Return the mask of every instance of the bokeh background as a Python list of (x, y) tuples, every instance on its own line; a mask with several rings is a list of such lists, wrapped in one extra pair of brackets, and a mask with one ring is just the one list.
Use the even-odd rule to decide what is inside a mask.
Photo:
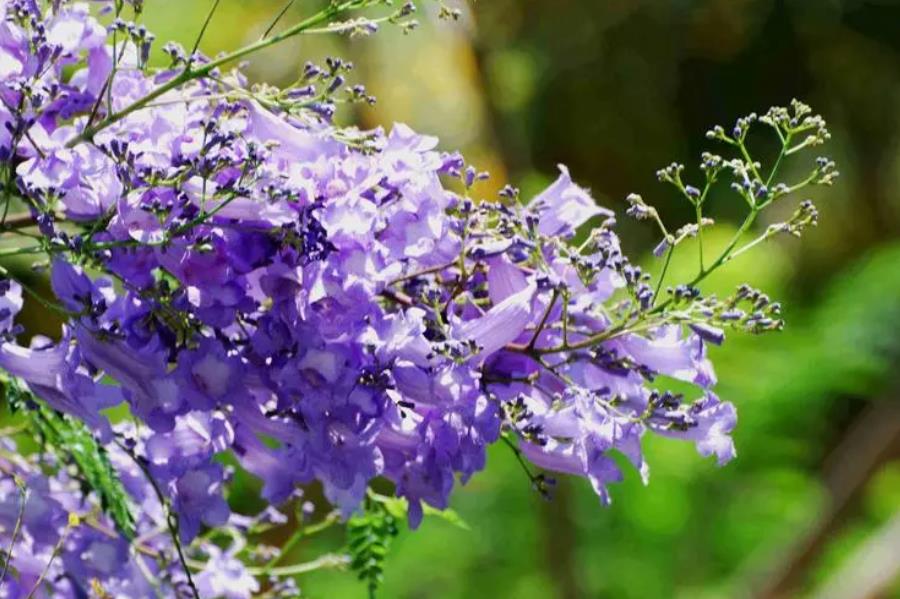
[[(305, 61), (339, 53), (356, 62), (356, 76), (380, 101), (341, 117), (371, 127), (400, 121), (441, 137), (444, 149), (457, 149), (494, 176), (479, 191), (489, 197), (508, 180), (528, 194), (554, 178), (560, 161), (603, 204), (623, 214), (627, 192), (638, 191), (673, 224), (690, 220), (689, 207), (655, 180), (654, 170), (674, 160), (695, 166), (709, 127), (796, 97), (808, 102), (828, 119), (834, 140), (824, 151), (837, 160), (842, 176), (834, 187), (813, 192), (822, 223), (803, 240), (774, 241), (734, 263), (706, 287), (725, 291), (746, 280), (785, 302), (788, 326), (783, 333), (749, 339), (734, 335), (715, 352), (721, 396), (739, 405), (738, 459), (721, 470), (686, 445), (652, 438), (647, 449), (652, 476), (646, 489), (633, 471), (613, 491), (614, 505), (603, 509), (585, 481), (561, 480), (553, 502), (541, 501), (504, 446), (492, 450), (487, 471), (456, 493), (453, 505), (470, 530), (429, 518), (417, 533), (402, 532), (387, 562), (383, 598), (607, 598), (806, 597), (842, 599), (900, 596), (900, 129), (900, 0), (481, 0), (465, 6), (459, 23), (438, 22), (435, 9), (420, 11), (421, 30), (406, 36), (389, 27), (368, 40), (309, 35), (250, 58), (248, 72), (256, 80), (288, 84)], [(259, 38), (284, 0), (223, 0), (201, 47), (209, 55)], [(147, 0), (146, 20), (159, 39), (191, 45), (211, 3), (204, 0)], [(300, 578), (304, 595), (322, 599), (363, 597), (366, 589), (347, 572), (321, 571)], [(725, 239), (742, 216), (742, 202), (726, 193), (712, 198), (711, 210)], [(642, 257), (655, 242), (652, 228), (621, 218), (621, 230), (631, 255)], [(297, 559), (311, 559), (342, 544), (341, 532), (335, 529), (297, 548)], [(230, 497), (236, 510), (253, 509), (251, 481)], [(313, 0), (297, 0), (282, 21), (287, 24), (316, 9)], [(653, 270), (660, 267), (649, 255), (642, 260)]]

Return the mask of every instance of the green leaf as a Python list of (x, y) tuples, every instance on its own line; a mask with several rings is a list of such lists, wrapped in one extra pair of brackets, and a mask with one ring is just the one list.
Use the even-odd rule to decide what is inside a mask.
[(405, 498), (387, 496), (375, 494), (371, 494), (372, 499), (382, 504), (385, 508), (395, 519), (400, 520), (405, 519), (407, 515), (408, 504)]
[(440, 510), (432, 507), (427, 504), (423, 504), (423, 513), (426, 517), (431, 516), (439, 518), (457, 527), (467, 531), (471, 530), (469, 526), (461, 516), (454, 510), (450, 508)]
[(367, 585), (370, 597), (374, 597), (383, 577), (384, 561), (390, 548), (393, 537), (398, 533), (397, 523), (398, 519), (392, 511), (396, 512), (398, 505), (384, 500), (392, 499), (380, 496), (378, 500), (371, 496), (366, 502), (364, 513), (351, 518), (347, 523), (347, 546), (351, 559), (350, 566)]
[(103, 511), (109, 515), (123, 535), (130, 539), (135, 537), (135, 525), (130, 506), (130, 499), (109, 459), (106, 449), (99, 444), (84, 424), (76, 419), (52, 410), (36, 397), (14, 378), (0, 373), (0, 378), (10, 405), (13, 410), (21, 412), (26, 416), (32, 429), (43, 441), (44, 445), (53, 451), (62, 462), (74, 465), (83, 484), (98, 496)]
[[(370, 492), (370, 498), (382, 504), (389, 513), (394, 517), (399, 520), (405, 519), (408, 511), (408, 503), (406, 499), (401, 497), (392, 497)], [(437, 517), (457, 527), (467, 531), (471, 529), (462, 517), (454, 510), (450, 508), (439, 510), (423, 502), (423, 514), (427, 517)]]

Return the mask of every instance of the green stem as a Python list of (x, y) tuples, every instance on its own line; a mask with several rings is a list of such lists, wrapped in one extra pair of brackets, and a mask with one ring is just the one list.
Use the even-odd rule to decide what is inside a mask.
[[(350, 559), (347, 555), (341, 554), (328, 554), (309, 562), (276, 568), (270, 569), (267, 574), (274, 576), (281, 577), (294, 576), (325, 568), (340, 568), (349, 565)], [(263, 574), (263, 569), (257, 568), (248, 568), (247, 570), (251, 575), (258, 576)]]
[(287, 4), (283, 7), (270, 24), (267, 28), (263, 34), (260, 39), (266, 39), (272, 31), (277, 25), (293, 4), (294, 4), (295, 0), (288, 0)]
[(788, 148), (792, 138), (792, 133), (788, 133), (782, 140), (782, 148), (774, 164), (771, 172), (766, 182), (766, 188), (770, 187), (783, 161), (788, 154)]
[(742, 139), (738, 139), (736, 144), (741, 152), (742, 156), (749, 167), (751, 171), (758, 181), (762, 182), (763, 180)]
[(143, 108), (156, 99), (186, 83), (205, 76), (215, 69), (298, 35), (305, 31), (349, 10), (366, 7), (372, 4), (371, 0), (349, 0), (338, 4), (333, 4), (282, 32), (226, 54), (207, 63), (196, 67), (188, 66), (185, 70), (143, 97), (120, 111), (111, 114), (95, 125), (86, 127), (80, 134), (69, 141), (66, 146), (71, 148), (84, 141), (89, 141), (100, 131), (118, 122), (129, 115)]
[(9, 249), (0, 251), (0, 258), (26, 254), (43, 253), (46, 249), (42, 246), (30, 246), (26, 247), (21, 247), (9, 248)]
[[(670, 298), (648, 311), (640, 313), (637, 319), (631, 318), (586, 339), (566, 347), (559, 346), (545, 349), (523, 347), (522, 350), (543, 355), (575, 350), (586, 349), (633, 330), (633, 326), (640, 323), (640, 319), (649, 316), (655, 316), (662, 312), (672, 303), (674, 299)], [(753, 208), (731, 241), (713, 263), (707, 268), (701, 271), (697, 275), (688, 285), (692, 287), (697, 285), (726, 262), (740, 240), (754, 223), (759, 212), (759, 208)]]
[(696, 221), (698, 229), (697, 232), (699, 255), (699, 266), (701, 273), (704, 269), (703, 235), (702, 216), (702, 206), (701, 201), (698, 200), (695, 204)]
[(313, 535), (326, 529), (339, 521), (339, 513), (333, 512), (322, 521), (316, 524), (306, 527), (301, 526), (288, 540), (281, 548), (278, 554), (265, 564), (258, 575), (263, 576), (269, 575), (283, 558), (290, 554), (291, 552), (301, 540)]
[(12, 161), (10, 161), (5, 170), (4, 195), (4, 204), (2, 218), (0, 218), (0, 227), (6, 228), (11, 198), (12, 185), (14, 180), (13, 173)]
[[(77, 315), (63, 307), (45, 298), (33, 288), (20, 280), (14, 279), (6, 268), (0, 266), (0, 276), (14, 280), (21, 286), (23, 290), (49, 310), (57, 313), (66, 319), (70, 318)], [(0, 256), (12, 255), (14, 254), (4, 254), (0, 253)]]
[(0, 573), (0, 591), (2, 591), (15, 545), (19, 534), (21, 530), (27, 498), (27, 489), (24, 485), (24, 481), (16, 480), (20, 493), (20, 503), (17, 517), (11, 538), (9, 550), (5, 556), (2, 573)]
[(733, 260), (739, 256), (771, 238), (772, 234), (768, 228), (764, 233), (733, 252), (728, 258), (726, 262)]
[(188, 67), (189, 69), (192, 60), (197, 51), (211, 21), (220, 3), (220, 0), (215, 0), (207, 14), (206, 18), (196, 39), (188, 59)]
[[(769, 202), (751, 206), (751, 210), (730, 242), (713, 263), (708, 268), (702, 269), (698, 274), (688, 285), (693, 287), (702, 282), (706, 277), (732, 258), (731, 254), (741, 239), (751, 228), (760, 212)], [(787, 153), (787, 149), (791, 141), (792, 133), (788, 133), (784, 138), (781, 151), (766, 182), (767, 189), (774, 180)], [(650, 313), (654, 314), (660, 312), (672, 302), (671, 298), (665, 302), (655, 307)], [(747, 161), (753, 163), (743, 143), (741, 141), (738, 145)], [(758, 174), (754, 167), (754, 173)]]
[(521, 450), (509, 437), (508, 433), (501, 433), (500, 438), (511, 450), (520, 466), (523, 470), (531, 483), (534, 485), (538, 480), (537, 476), (532, 471), (522, 454)]
[[(654, 302), (658, 298), (661, 290), (675, 249), (675, 245), (670, 245), (666, 257), (654, 294)], [(700, 255), (701, 267), (701, 271), (703, 262), (702, 251), (702, 246), (701, 249)]]

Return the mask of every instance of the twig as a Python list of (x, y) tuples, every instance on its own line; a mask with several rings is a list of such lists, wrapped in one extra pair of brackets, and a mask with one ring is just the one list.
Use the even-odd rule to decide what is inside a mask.
[(307, 527), (301, 526), (285, 543), (280, 549), (277, 555), (264, 565), (259, 575), (265, 576), (273, 572), (275, 568), (282, 559), (288, 555), (299, 542), (301, 540), (328, 528), (340, 520), (340, 514), (337, 512), (331, 512), (322, 521)]
[(203, 38), (208, 27), (220, 3), (220, 0), (215, 0), (207, 14), (206, 18), (196, 39), (188, 59), (187, 69), (189, 70), (200, 43)]
[(86, 127), (81, 132), (67, 142), (66, 147), (72, 147), (84, 141), (90, 140), (100, 131), (120, 121), (129, 115), (141, 109), (161, 96), (189, 82), (206, 76), (216, 69), (300, 34), (343, 13), (356, 8), (362, 8), (372, 5), (368, 0), (349, 0), (339, 4), (330, 4), (323, 10), (280, 33), (221, 56), (196, 68), (188, 68), (140, 99), (119, 111), (108, 115), (104, 120), (94, 125)]
[(22, 480), (17, 480), (16, 483), (20, 493), (20, 504), (16, 521), (12, 535), (9, 549), (4, 559), (3, 569), (0, 575), (0, 591), (2, 591), (16, 541), (21, 529), (24, 516), (25, 507), (28, 495), (27, 488)]
[(534, 349), (539, 337), (543, 330), (546, 324), (560, 294), (558, 289), (554, 288), (552, 296), (547, 306), (540, 322), (527, 346), (527, 350), (530, 351)]
[(293, 4), (294, 4), (295, 0), (289, 0), (285, 6), (281, 10), (273, 20), (267, 28), (261, 37), (260, 40), (266, 39), (272, 31), (277, 25)]
[(32, 599), (46, 577), (53, 563), (61, 550), (64, 543), (70, 531), (79, 524), (79, 518), (73, 514), (70, 514), (69, 521), (63, 531), (53, 549), (50, 558), (26, 598), (27, 599)]
[(166, 522), (168, 530), (176, 549), (181, 565), (189, 586), (195, 599), (200, 599), (199, 592), (195, 584), (185, 555), (179, 538), (178, 529), (178, 516), (172, 509), (170, 505), (152, 474), (147, 466), (134, 452), (123, 443), (116, 439), (115, 444), (128, 454), (135, 463), (141, 469), (154, 491), (161, 505), (166, 513)]
[[(293, 576), (310, 572), (316, 570), (326, 568), (339, 568), (344, 567), (350, 564), (350, 556), (343, 554), (327, 554), (312, 561), (283, 567), (270, 569), (267, 574), (279, 577)], [(248, 568), (247, 570), (251, 575), (258, 576), (263, 574), (262, 568)]]
[(0, 230), (7, 230), (25, 228), (38, 225), (30, 213), (22, 213), (8, 216), (0, 227)]
[[(671, 245), (668, 250), (664, 264), (658, 280), (654, 295), (654, 303), (658, 298), (661, 290), (663, 286), (666, 275), (668, 271), (675, 248), (675, 246)], [(701, 255), (700, 259), (701, 263), (701, 270), (702, 268), (702, 248), (701, 251)], [(701, 245), (702, 247), (702, 241), (700, 241)]]

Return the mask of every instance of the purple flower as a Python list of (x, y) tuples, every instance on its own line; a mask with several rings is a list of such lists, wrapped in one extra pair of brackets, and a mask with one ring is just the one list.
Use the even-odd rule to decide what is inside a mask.
[(78, 580), (84, 588), (89, 588), (91, 580), (105, 580), (119, 577), (128, 569), (130, 557), (128, 540), (118, 535), (109, 535), (87, 526), (80, 526), (69, 536), (62, 559), (66, 574)]
[(265, 144), (272, 146), (274, 160), (286, 163), (297, 161), (313, 162), (321, 157), (340, 150), (340, 146), (336, 142), (328, 141), (319, 138), (309, 131), (298, 128), (284, 119), (280, 118), (254, 101), (246, 103), (248, 117), (246, 133)]
[(704, 346), (699, 336), (683, 337), (679, 326), (664, 326), (655, 331), (651, 338), (635, 335), (627, 335), (611, 345), (619, 348), (639, 364), (655, 372), (700, 385), (708, 388), (715, 384), (716, 380), (711, 363), (707, 360)]
[[(196, 68), (210, 59), (170, 46), (171, 69), (144, 69), (152, 37), (141, 25), (117, 20), (109, 28), (119, 46), (82, 3), (0, 2), (0, 88), (0, 158), (17, 167), (15, 185), (27, 201), (42, 238), (37, 247), (50, 258), (53, 303), (66, 321), (57, 342), (36, 337), (28, 348), (17, 343), (23, 287), (10, 280), (0, 282), (0, 367), (48, 406), (84, 422), (100, 441), (132, 504), (140, 546), (123, 539), (73, 469), (17, 453), (8, 439), (0, 456), (0, 541), (7, 541), (21, 504), (11, 472), (28, 482), (30, 495), (6, 593), (29, 593), (54, 550), (61, 554), (44, 580), (47, 596), (81, 597), (95, 584), (115, 597), (176, 596), (188, 583), (166, 529), (176, 525), (190, 560), (206, 559), (194, 577), (202, 595), (245, 599), (261, 586), (244, 564), (241, 537), (270, 518), (231, 513), (224, 495), (230, 472), (219, 461), (231, 458), (260, 481), (267, 512), (296, 496), (298, 485), (320, 485), (325, 500), (347, 519), (362, 506), (374, 479), (383, 477), (408, 504), (409, 525), (419, 526), (426, 507), (446, 509), (455, 486), (485, 468), (487, 448), (506, 434), (536, 467), (586, 478), (604, 503), (610, 501), (609, 484), (622, 479), (617, 453), (648, 479), (641, 443), (646, 433), (690, 441), (721, 464), (734, 457), (735, 409), (710, 392), (716, 381), (705, 347), (725, 340), (693, 288), (677, 287), (671, 302), (652, 304), (653, 285), (623, 253), (611, 216), (561, 166), (559, 178), (524, 207), (516, 190), (505, 188), (499, 202), (470, 200), (471, 185), (485, 176), (458, 155), (439, 152), (439, 141), (402, 125), (365, 132), (332, 124), (337, 98), (318, 98), (341, 87), (345, 62), (307, 68), (302, 87), (282, 93), (250, 85), (239, 70), (227, 73)], [(776, 327), (777, 309), (763, 295), (743, 290), (760, 328)], [(696, 403), (659, 390), (659, 376), (684, 380), (704, 394)], [(228, 546), (198, 536), (202, 528), (226, 526), (235, 543)], [(577, 248), (571, 242), (578, 229), (599, 215), (605, 221)], [(103, 410), (119, 405), (128, 417), (111, 426)], [(91, 515), (88, 523), (70, 524), (69, 514)], [(272, 593), (297, 594), (284, 583)]]
[(220, 597), (226, 599), (251, 599), (259, 589), (259, 585), (255, 578), (249, 573), (245, 565), (231, 553), (222, 551), (213, 545), (208, 548), (209, 557), (206, 563), (206, 567), (196, 576), (196, 583), (201, 597)]
[(176, 419), (173, 431), (153, 434), (145, 441), (145, 451), (150, 463), (159, 474), (166, 478), (183, 474), (189, 470), (207, 464), (212, 457), (231, 446), (234, 436), (231, 424), (221, 415), (215, 415), (203, 412), (192, 412)]
[(613, 216), (612, 212), (604, 208), (597, 206), (587, 191), (573, 183), (567, 168), (560, 164), (561, 175), (550, 187), (533, 199), (529, 207), (539, 218), (538, 231), (543, 235), (551, 237), (572, 235), (578, 227), (594, 216)]
[(81, 364), (82, 358), (78, 347), (73, 344), (71, 337), (67, 337), (58, 344), (47, 344), (37, 339), (37, 347), (27, 348), (11, 343), (0, 344), (0, 366), (11, 374), (24, 380), (32, 391), (47, 402), (53, 408), (81, 419), (100, 437), (106, 439), (110, 434), (109, 422), (99, 411), (121, 403), (123, 398), (117, 387), (97, 383)]
[(737, 422), (736, 410), (732, 404), (720, 401), (713, 393), (707, 393), (704, 397), (683, 410), (672, 412), (659, 411), (650, 418), (650, 426), (656, 432), (665, 436), (694, 441), (700, 454), (704, 457), (714, 455), (719, 465), (724, 465), (737, 455), (730, 435)]
[(160, 218), (144, 208), (145, 203), (159, 199), (153, 191), (148, 194), (134, 194), (122, 195), (117, 202), (115, 214), (110, 223), (110, 229), (115, 231), (119, 228), (124, 229), (124, 234), (136, 241), (151, 245), (158, 244), (164, 240), (165, 236), (164, 223), (160, 223)]
[(691, 323), (690, 326), (691, 330), (699, 336), (704, 341), (718, 346), (724, 342), (725, 338), (724, 331), (716, 327), (703, 323)]
[[(67, 216), (74, 220), (90, 220), (102, 216), (117, 200), (123, 191), (123, 187), (117, 176), (115, 165), (110, 159), (97, 149), (87, 145), (82, 145), (72, 149), (59, 148), (53, 151), (44, 158), (39, 157), (33, 158), (21, 164), (17, 169), (21, 182), (30, 190), (50, 194), (59, 194), (61, 203)], [(66, 140), (70, 134), (64, 130), (53, 136), (61, 142)]]
[(13, 329), (15, 316), (19, 313), (23, 305), (22, 288), (17, 282), (9, 280), (0, 280), (0, 315), (0, 334), (8, 333)]
[(496, 304), (500, 303), (525, 289), (528, 284), (527, 275), (518, 267), (513, 264), (504, 253), (488, 260), (487, 282), (491, 300)]
[(219, 343), (209, 338), (204, 338), (197, 349), (180, 352), (178, 359), (178, 366), (173, 375), (176, 383), (186, 402), (201, 410), (208, 411), (233, 398), (237, 398), (242, 394), (240, 362), (229, 357)]
[[(235, 440), (233, 446), (235, 455), (245, 469), (261, 480), (263, 484), (261, 495), (267, 501), (274, 505), (278, 505), (288, 499), (297, 484), (307, 478), (297, 462), (303, 457), (291, 453), (288, 448), (270, 448), (260, 441), (252, 427), (243, 422), (238, 422), (235, 427)], [(258, 420), (262, 415), (256, 415)]]
[(106, 29), (90, 16), (88, 7), (84, 2), (66, 7), (49, 20), (47, 27), (47, 42), (60, 48), (64, 54), (75, 55), (105, 45), (106, 41)]
[(114, 299), (114, 294), (110, 282), (104, 279), (93, 281), (85, 274), (82, 268), (75, 266), (60, 258), (56, 258), (52, 263), (51, 278), (51, 283), (54, 293), (67, 309), (77, 314), (85, 314), (100, 310), (105, 310), (108, 303)]
[(106, 339), (102, 340), (95, 334), (80, 326), (76, 331), (76, 337), (85, 360), (117, 381), (129, 402), (131, 409), (152, 428), (162, 432), (170, 430), (174, 427), (174, 417), (186, 411), (184, 401), (175, 379), (167, 371), (164, 356), (158, 352), (140, 352), (119, 341)]
[(210, 464), (186, 472), (173, 481), (169, 486), (174, 499), (173, 505), (179, 516), (179, 535), (183, 542), (189, 542), (197, 535), (202, 524), (210, 527), (221, 526), (228, 521), (230, 510), (222, 495), (222, 485), (224, 481), (224, 470), (219, 464)]
[(516, 293), (509, 296), (480, 317), (467, 321), (459, 328), (458, 337), (462, 340), (474, 342), (478, 349), (478, 355), (482, 358), (489, 356), (509, 343), (516, 340), (523, 332), (528, 325), (532, 317), (532, 303), (537, 287), (532, 283)]
[(535, 414), (529, 425), (537, 432), (534, 441), (521, 444), (521, 448), (526, 457), (537, 465), (553, 471), (584, 476), (589, 479), (595, 491), (604, 503), (610, 502), (607, 484), (622, 481), (622, 473), (608, 453), (615, 449), (630, 460), (646, 481), (648, 470), (640, 452), (640, 439), (644, 428), (625, 413), (618, 410), (604, 393), (584, 390), (568, 390), (562, 398), (562, 407), (554, 406), (549, 399), (538, 394), (532, 397), (527, 404)]

